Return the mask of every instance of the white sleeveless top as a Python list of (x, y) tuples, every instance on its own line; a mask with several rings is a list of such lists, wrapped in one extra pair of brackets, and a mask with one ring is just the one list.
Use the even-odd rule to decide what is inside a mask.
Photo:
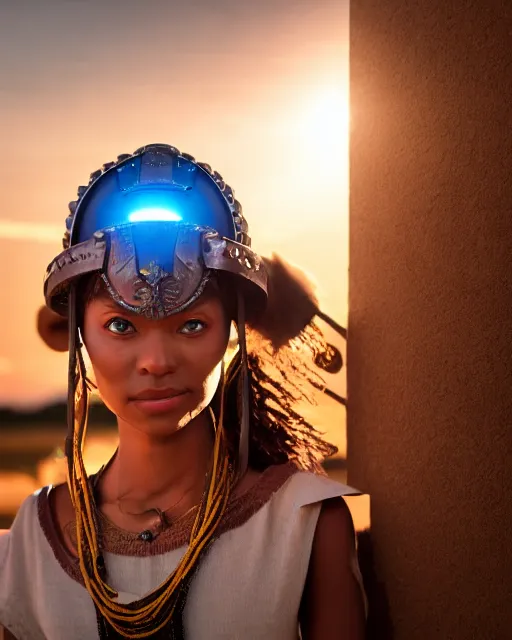
[[(220, 535), (203, 560), (191, 584), (184, 612), (184, 635), (192, 640), (297, 640), (299, 608), (308, 568), (313, 539), (322, 501), (333, 497), (360, 494), (357, 490), (319, 475), (292, 470), (289, 465), (279, 465), (264, 472), (253, 488), (230, 503)], [(24, 500), (9, 533), (0, 536), (0, 624), (10, 630), (18, 640), (92, 640), (99, 638), (94, 605), (82, 583), (76, 560), (65, 551), (56, 534), (49, 505), (50, 486)], [(185, 552), (190, 524), (185, 517), (151, 543), (139, 541), (135, 535), (118, 530), (110, 531), (112, 542), (105, 550), (108, 581), (120, 594), (119, 600), (126, 603), (141, 598), (160, 584), (176, 567)], [(354, 555), (352, 566), (367, 605), (357, 560)]]

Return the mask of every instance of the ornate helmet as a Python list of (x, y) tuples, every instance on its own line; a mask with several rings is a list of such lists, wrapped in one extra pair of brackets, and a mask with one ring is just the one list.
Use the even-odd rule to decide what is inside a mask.
[(70, 284), (81, 276), (94, 272), (99, 273), (115, 301), (128, 310), (155, 318), (164, 317), (182, 310), (194, 302), (203, 290), (213, 270), (228, 272), (243, 278), (247, 289), (263, 303), (266, 295), (266, 273), (262, 261), (250, 248), (247, 223), (243, 217), (240, 203), (234, 199), (233, 191), (209, 165), (195, 162), (193, 157), (167, 145), (153, 144), (139, 149), (132, 155), (119, 155), (118, 162), (105, 164), (102, 170), (93, 173), (88, 187), (78, 187), (78, 200), (70, 203), (64, 240), (64, 251), (51, 262), (46, 275), (44, 292), (47, 305), (62, 316), (68, 313)]

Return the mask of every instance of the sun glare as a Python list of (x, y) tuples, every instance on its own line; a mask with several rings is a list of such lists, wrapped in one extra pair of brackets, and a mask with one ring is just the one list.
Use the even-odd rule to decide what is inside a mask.
[(335, 87), (330, 87), (324, 89), (314, 96), (310, 103), (306, 107), (305, 119), (307, 120), (308, 127), (313, 134), (326, 141), (336, 137), (337, 142), (344, 141), (348, 136), (348, 126), (349, 122), (348, 111), (348, 101), (341, 88)]
[[(349, 121), (349, 106), (348, 93), (340, 80), (339, 86), (331, 81), (322, 83), (309, 81), (305, 82), (301, 99), (291, 104), (282, 113), (280, 125), (285, 131), (290, 142), (289, 147), (296, 170), (308, 175), (317, 187), (335, 179), (344, 181), (343, 176), (348, 175)], [(312, 163), (310, 158), (315, 158), (316, 162)]]

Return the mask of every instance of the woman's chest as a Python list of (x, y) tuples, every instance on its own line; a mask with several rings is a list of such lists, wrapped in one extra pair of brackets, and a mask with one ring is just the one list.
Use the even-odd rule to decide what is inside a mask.
[[(296, 640), (298, 611), (307, 569), (309, 553), (303, 527), (294, 526), (290, 522), (288, 527), (276, 526), (275, 519), (263, 509), (244, 525), (226, 533), (215, 541), (201, 563), (191, 583), (183, 615), (185, 637), (195, 640), (222, 640), (244, 638), (272, 640)], [(45, 624), (42, 637), (57, 640), (72, 638), (98, 638), (96, 614), (89, 595), (83, 586), (65, 576), (65, 580), (47, 592)], [(109, 584), (119, 592), (119, 601), (125, 603), (140, 599), (159, 585), (176, 569), (187, 548), (182, 547), (160, 555), (133, 556), (105, 553)]]

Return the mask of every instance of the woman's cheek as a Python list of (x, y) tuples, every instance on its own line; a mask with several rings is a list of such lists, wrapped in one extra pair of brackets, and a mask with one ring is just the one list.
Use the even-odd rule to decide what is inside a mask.
[(121, 409), (128, 391), (124, 389), (124, 382), (129, 376), (128, 365), (122, 361), (112, 353), (104, 352), (102, 356), (98, 355), (94, 358), (91, 353), (91, 360), (95, 377), (95, 381), (98, 388), (99, 395), (108, 408), (116, 413)]

